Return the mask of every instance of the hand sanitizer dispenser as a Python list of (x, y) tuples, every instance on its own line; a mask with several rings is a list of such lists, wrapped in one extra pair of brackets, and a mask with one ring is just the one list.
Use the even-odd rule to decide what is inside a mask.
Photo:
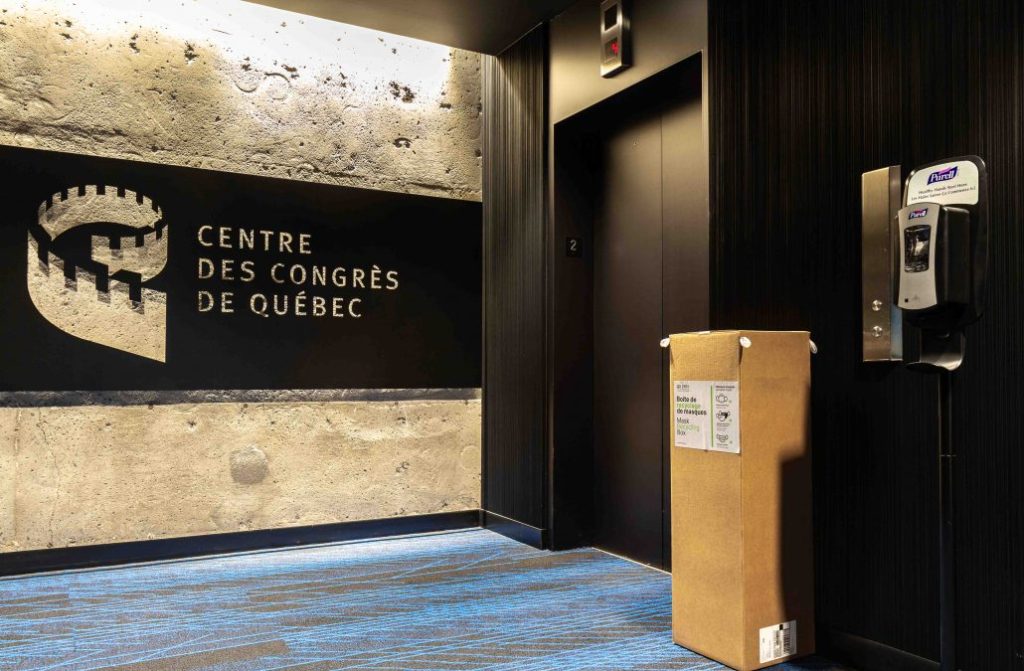
[(985, 282), (987, 274), (987, 176), (984, 162), (975, 155), (922, 165), (909, 174), (903, 194), (903, 203), (893, 227), (895, 305), (903, 311), (906, 322), (920, 330), (920, 360), (908, 364), (915, 367), (937, 367), (954, 371), (963, 359), (963, 328), (977, 320), (983, 312)]
[(970, 305), (970, 213), (963, 208), (927, 203), (904, 207), (898, 214), (897, 305), (900, 309), (913, 313), (909, 321), (925, 325), (932, 323), (941, 329), (959, 321), (962, 311)]

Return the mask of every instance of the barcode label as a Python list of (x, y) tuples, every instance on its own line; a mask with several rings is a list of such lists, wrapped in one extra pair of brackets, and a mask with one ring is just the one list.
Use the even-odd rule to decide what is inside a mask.
[(767, 663), (797, 654), (796, 639), (796, 620), (783, 623), (760, 629), (760, 663)]

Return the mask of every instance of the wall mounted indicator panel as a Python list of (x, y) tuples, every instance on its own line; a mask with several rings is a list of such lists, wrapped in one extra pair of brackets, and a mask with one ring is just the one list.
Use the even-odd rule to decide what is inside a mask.
[(627, 0), (605, 0), (601, 5), (601, 76), (608, 78), (631, 66), (630, 26)]

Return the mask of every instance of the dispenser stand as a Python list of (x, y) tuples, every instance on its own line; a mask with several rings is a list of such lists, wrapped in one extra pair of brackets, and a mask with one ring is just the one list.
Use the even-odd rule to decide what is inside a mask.
[(940, 671), (957, 671), (956, 658), (956, 616), (955, 601), (956, 595), (954, 525), (954, 478), (955, 452), (953, 440), (952, 398), (953, 394), (953, 372), (941, 367), (938, 373), (939, 404), (938, 408), (940, 492), (940, 545), (939, 568), (940, 590), (939, 596), (940, 654)]

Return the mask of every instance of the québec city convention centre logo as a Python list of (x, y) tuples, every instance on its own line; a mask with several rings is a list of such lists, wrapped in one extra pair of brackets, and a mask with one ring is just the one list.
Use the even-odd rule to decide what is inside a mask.
[(114, 186), (76, 186), (52, 195), (39, 205), (36, 221), (29, 224), (27, 278), (28, 291), (35, 308), (52, 325), (73, 336), (159, 362), (166, 362), (166, 295), (144, 285), (163, 270), (167, 261), (167, 227), (160, 207), (147, 196)]

